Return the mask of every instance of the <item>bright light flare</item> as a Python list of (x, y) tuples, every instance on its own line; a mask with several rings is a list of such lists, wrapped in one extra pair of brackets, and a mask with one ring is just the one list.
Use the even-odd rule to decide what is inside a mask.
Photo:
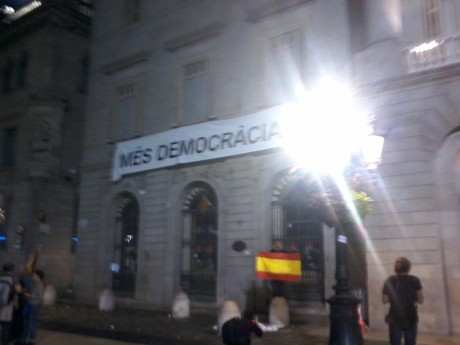
[(418, 46), (411, 49), (410, 52), (411, 53), (416, 52), (414, 53), (419, 53), (423, 52), (428, 51), (435, 48), (439, 46), (439, 43), (436, 41), (434, 40), (428, 43), (424, 43)]
[(298, 166), (305, 169), (320, 172), (332, 172), (341, 171), (349, 163), (350, 155), (359, 151), (365, 137), (369, 136), (372, 130), (368, 122), (367, 114), (358, 111), (350, 88), (336, 83), (331, 80), (325, 80), (314, 90), (305, 97), (303, 101), (290, 104), (280, 122), (281, 130), (283, 134), (283, 145), (286, 150), (293, 158)]
[(378, 165), (379, 165), (381, 161), (381, 157), (384, 143), (384, 137), (376, 135), (368, 135), (364, 140), (361, 149), (361, 153), (364, 159), (367, 164), (369, 169), (376, 169)]

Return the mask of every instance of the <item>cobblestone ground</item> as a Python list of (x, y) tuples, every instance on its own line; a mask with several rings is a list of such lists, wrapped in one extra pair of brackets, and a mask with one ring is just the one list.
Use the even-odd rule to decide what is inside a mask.
[[(192, 312), (190, 318), (179, 320), (170, 318), (165, 312), (136, 309), (118, 308), (113, 311), (99, 311), (96, 307), (77, 304), (58, 304), (52, 307), (43, 307), (39, 316), (39, 328), (74, 333), (152, 345), (182, 345), (186, 344), (193, 345), (222, 345), (221, 340), (212, 326), (216, 324), (217, 316), (206, 312)], [(312, 345), (327, 344), (327, 338), (308, 335), (308, 325), (302, 324), (295, 324), (276, 332), (266, 332), (262, 338), (253, 338), (252, 345), (261, 345), (265, 344), (276, 345)], [(381, 345), (386, 344), (381, 342), (370, 342), (366, 341), (366, 345)]]

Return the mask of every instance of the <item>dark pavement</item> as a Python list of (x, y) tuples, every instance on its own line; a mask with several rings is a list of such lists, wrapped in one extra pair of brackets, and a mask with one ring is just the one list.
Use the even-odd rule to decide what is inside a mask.
[[(79, 344), (92, 345), (132, 345), (136, 344), (155, 345), (222, 345), (222, 341), (213, 326), (217, 324), (217, 308), (215, 314), (205, 310), (192, 310), (190, 318), (184, 319), (172, 319), (168, 313), (163, 311), (133, 308), (119, 307), (112, 311), (99, 311), (97, 306), (92, 306), (74, 303), (59, 303), (54, 306), (44, 306), (40, 313), (39, 318), (38, 345), (75, 345)], [(328, 343), (328, 327), (302, 323), (293, 322), (293, 324), (276, 332), (266, 332), (262, 338), (253, 337), (252, 345), (262, 345), (266, 344), (275, 345), (324, 345)], [(446, 336), (419, 334), (418, 345), (460, 345), (460, 336)], [(370, 330), (364, 335), (365, 345), (388, 345), (386, 331)]]
[[(39, 328), (42, 330), (62, 332), (142, 344), (169, 345), (180, 345), (184, 344), (197, 345), (221, 345), (222, 341), (213, 327), (217, 322), (217, 310), (214, 315), (206, 311), (192, 310), (190, 318), (184, 319), (172, 319), (167, 312), (127, 308), (117, 308), (112, 311), (99, 311), (96, 306), (91, 306), (79, 304), (66, 304), (60, 303), (54, 306), (46, 306), (42, 308), (39, 318)], [(262, 338), (253, 338), (253, 345), (271, 344), (290, 345), (306, 344), (305, 345), (327, 344), (327, 334), (310, 334), (308, 324), (294, 324), (276, 332), (266, 332)], [(370, 345), (382, 345), (386, 343), (379, 341), (365, 341)]]

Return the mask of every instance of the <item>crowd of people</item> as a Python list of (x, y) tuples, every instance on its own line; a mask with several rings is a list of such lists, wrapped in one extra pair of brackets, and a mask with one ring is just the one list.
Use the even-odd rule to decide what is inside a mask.
[(44, 279), (44, 272), (38, 269), (30, 270), (22, 267), (17, 273), (13, 263), (9, 262), (3, 264), (0, 276), (0, 345), (33, 345), (36, 343), (37, 323), (37, 318), (43, 298), (45, 288)]

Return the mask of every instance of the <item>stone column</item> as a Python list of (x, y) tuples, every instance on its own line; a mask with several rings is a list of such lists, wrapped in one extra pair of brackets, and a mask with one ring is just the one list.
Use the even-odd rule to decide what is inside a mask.
[(404, 57), (402, 54), (401, 36), (402, 30), (401, 7), (400, 0), (365, 0), (364, 4), (366, 39), (366, 46), (363, 51), (357, 53), (355, 58), (357, 77), (359, 82), (365, 83), (374, 82), (398, 77), (404, 74)]
[(367, 40), (368, 44), (374, 44), (382, 41), (395, 39), (398, 40), (402, 32), (401, 9), (400, 0), (365, 0), (365, 11), (367, 27)]

